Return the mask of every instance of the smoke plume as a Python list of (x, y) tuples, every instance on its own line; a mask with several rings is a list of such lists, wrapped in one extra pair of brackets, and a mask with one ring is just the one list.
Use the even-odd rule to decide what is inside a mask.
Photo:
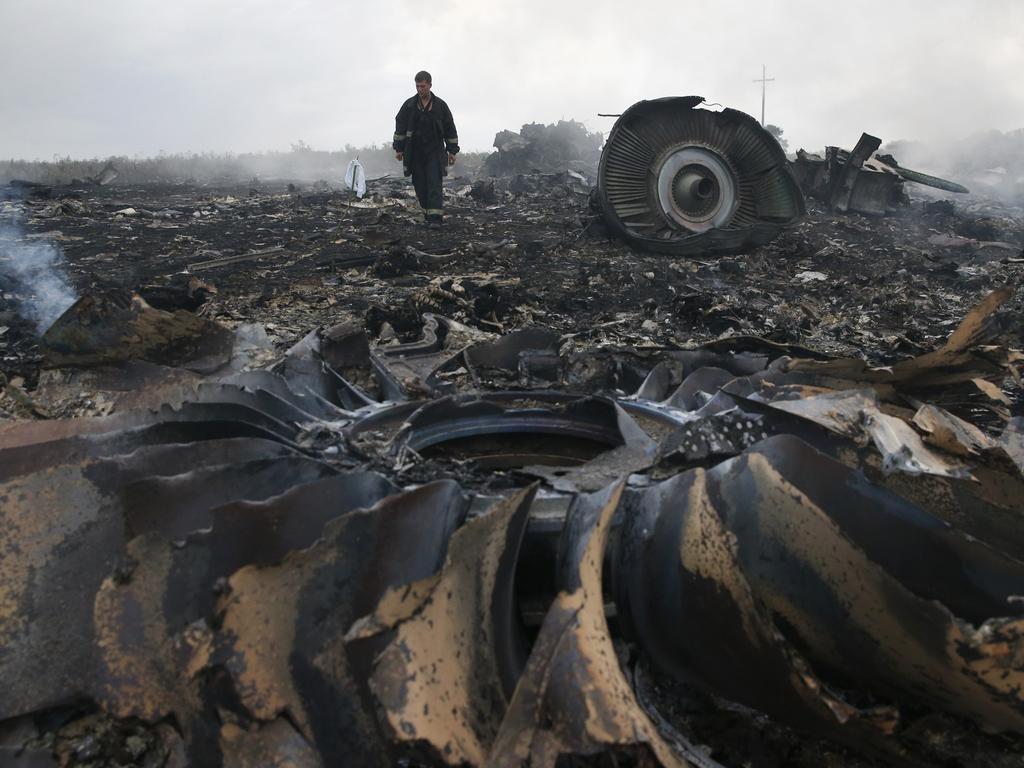
[(64, 259), (62, 251), (50, 242), (33, 242), (26, 239), (19, 223), (0, 221), (0, 288), (14, 296), (15, 309), (20, 316), (33, 324), (40, 335), (77, 299), (63, 272)]
[(974, 134), (954, 142), (895, 141), (886, 145), (882, 151), (891, 152), (902, 166), (947, 178), (965, 185), (975, 194), (1016, 206), (1024, 206), (1024, 129), (1006, 132), (994, 130)]

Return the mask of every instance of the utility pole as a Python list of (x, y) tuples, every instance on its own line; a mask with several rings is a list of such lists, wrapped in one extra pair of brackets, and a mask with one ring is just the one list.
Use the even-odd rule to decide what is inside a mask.
[(756, 79), (752, 82), (760, 82), (762, 85), (762, 107), (761, 124), (763, 128), (765, 124), (765, 101), (766, 83), (774, 81), (776, 78), (766, 78), (766, 68), (764, 64), (762, 66), (762, 78), (758, 80)]

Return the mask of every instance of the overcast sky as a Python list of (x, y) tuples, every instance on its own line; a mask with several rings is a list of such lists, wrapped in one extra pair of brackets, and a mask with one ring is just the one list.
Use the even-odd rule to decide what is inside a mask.
[(572, 118), (606, 134), (614, 121), (596, 113), (618, 113), (640, 98), (694, 94), (759, 116), (761, 105), (761, 66), (768, 66), (767, 121), (782, 126), (792, 149), (854, 144), (863, 130), (889, 140), (953, 138), (988, 129), (1013, 130), (1024, 126), (1024, 1), (874, 0), (840, 4), (807, 1), (575, 0), (435, 0), (431, 2), (291, 0), (0, 0), (0, 158), (51, 159), (56, 155), (77, 158), (183, 152), (285, 150), (301, 139), (318, 150), (390, 142), (397, 106), (414, 91), (413, 74), (421, 68), (433, 72), (435, 92), (452, 106), (464, 150), (488, 150), (497, 130)]

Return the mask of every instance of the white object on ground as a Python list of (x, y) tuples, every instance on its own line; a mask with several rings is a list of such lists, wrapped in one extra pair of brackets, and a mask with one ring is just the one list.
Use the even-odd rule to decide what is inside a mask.
[(364, 169), (358, 159), (354, 159), (349, 162), (345, 175), (345, 188), (354, 191), (359, 198), (364, 197), (366, 190), (366, 182)]

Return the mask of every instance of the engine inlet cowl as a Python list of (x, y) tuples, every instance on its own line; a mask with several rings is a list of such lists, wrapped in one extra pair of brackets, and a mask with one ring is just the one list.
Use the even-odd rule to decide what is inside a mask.
[(637, 102), (618, 118), (603, 149), (599, 168), (598, 197), (606, 222), (613, 231), (639, 248), (674, 255), (717, 255), (747, 251), (772, 240), (781, 229), (805, 213), (804, 199), (783, 151), (774, 137), (749, 115), (731, 108), (718, 111), (699, 108), (703, 97), (687, 96)]

